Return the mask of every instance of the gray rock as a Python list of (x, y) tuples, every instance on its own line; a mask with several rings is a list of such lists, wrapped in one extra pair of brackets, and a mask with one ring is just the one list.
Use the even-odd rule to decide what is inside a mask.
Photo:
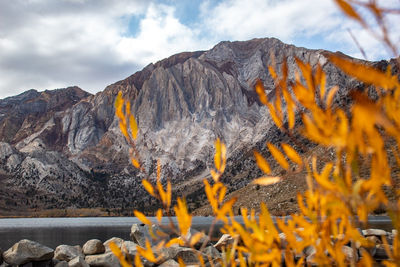
[(71, 267), (89, 267), (89, 264), (85, 261), (83, 257), (79, 256), (78, 256), (74, 258), (68, 262), (68, 266)]
[(54, 254), (54, 258), (59, 260), (62, 261), (66, 261), (68, 262), (74, 258), (79, 257), (80, 257), (84, 258), (84, 254), (82, 253), (82, 249), (79, 245), (75, 246), (63, 245), (59, 245), (55, 250)]
[(365, 236), (386, 236), (386, 231), (379, 229), (365, 229), (367, 230), (362, 230), (362, 234)]
[(59, 261), (58, 263), (53, 266), (55, 267), (68, 267), (68, 262), (64, 261)]
[(114, 243), (121, 249), (124, 242), (124, 240), (120, 238), (116, 237), (113, 237), (109, 239), (103, 243), (103, 244), (105, 248), (105, 252), (111, 252), (111, 250), (109, 246), (109, 245), (112, 241)]
[(358, 256), (357, 249), (354, 251), (351, 247), (347, 246), (343, 246), (342, 248), (342, 252), (345, 254), (347, 262), (353, 262), (353, 261), (357, 262), (358, 260)]
[(221, 258), (221, 253), (216, 248), (212, 246), (207, 246), (209, 247), (206, 247), (203, 251), (204, 254), (211, 257), (213, 260)]
[[(196, 244), (194, 244), (194, 248), (196, 249), (200, 249), (204, 242), (206, 246), (211, 244), (209, 239), (208, 236), (203, 233), (202, 233), (203, 234), (202, 236)], [(189, 230), (185, 238), (187, 241), (191, 241), (189, 240), (196, 234), (200, 232), (195, 229), (191, 228), (189, 228)], [(181, 238), (180, 236), (179, 238)]]
[(34, 261), (38, 261), (49, 260), (53, 258), (54, 254), (54, 250), (40, 244), (36, 242), (24, 239), (15, 244), (9, 249), (3, 253), (3, 258), (6, 263), (13, 265), (21, 265), (28, 262)]
[(133, 259), (137, 252), (137, 244), (131, 241), (124, 241), (123, 245), (122, 246), (122, 250), (123, 252), (131, 257), (131, 259)]
[(174, 258), (174, 260), (178, 260), (178, 258), (181, 258), (185, 264), (186, 265), (195, 265), (200, 263), (199, 257), (203, 257), (204, 260), (207, 260), (207, 258), (205, 254), (201, 253), (201, 252), (190, 248), (180, 247), (177, 251), (176, 255)]
[(131, 231), (130, 236), (132, 241), (136, 243), (140, 246), (145, 247), (145, 244), (146, 240), (149, 240), (152, 247), (158, 243), (162, 240), (169, 240), (169, 235), (163, 231), (160, 227), (156, 225), (152, 225), (152, 230), (156, 238), (154, 240), (150, 234), (150, 227), (147, 225), (133, 224), (131, 228)]
[(228, 245), (233, 244), (234, 240), (234, 238), (228, 234), (223, 234), (216, 244), (213, 246), (216, 248), (220, 251), (222, 250), (222, 248), (227, 246)]
[(93, 239), (89, 240), (83, 245), (82, 250), (85, 255), (89, 255), (100, 254), (105, 252), (105, 247), (103, 243), (100, 240), (96, 239)]
[(94, 255), (89, 255), (85, 257), (85, 261), (91, 266), (108, 267), (116, 267), (121, 266), (118, 259), (115, 256), (112, 252), (107, 252), (109, 253)]
[(0, 142), (0, 158), (1, 160), (5, 159), (13, 153), (13, 149), (12, 149), (11, 145), (5, 142)]
[(179, 263), (172, 259), (170, 259), (166, 261), (159, 265), (159, 267), (179, 267)]

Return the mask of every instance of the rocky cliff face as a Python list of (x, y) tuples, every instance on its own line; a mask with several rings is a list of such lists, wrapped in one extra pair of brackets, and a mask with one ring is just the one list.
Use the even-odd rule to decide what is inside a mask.
[[(327, 86), (340, 85), (340, 91), (337, 100), (344, 104), (348, 101), (347, 94), (349, 89), (360, 87), (358, 83), (346, 76), (327, 61), (328, 51), (307, 49), (285, 44), (274, 38), (266, 38), (240, 42), (222, 42), (209, 51), (189, 52), (178, 54), (148, 66), (124, 80), (111, 85), (95, 95), (91, 95), (76, 87), (42, 92), (31, 90), (17, 96), (0, 100), (0, 182), (3, 193), (0, 197), (0, 206), (8, 207), (13, 203), (23, 208), (42, 207), (106, 207), (128, 205), (140, 208), (155, 202), (149, 202), (140, 186), (140, 176), (129, 164), (128, 152), (129, 148), (119, 131), (113, 105), (116, 94), (120, 90), (132, 103), (132, 111), (138, 121), (140, 130), (137, 144), (145, 166), (151, 173), (154, 169), (155, 161), (159, 158), (163, 166), (163, 175), (175, 181), (177, 190), (182, 190), (194, 198), (197, 189), (190, 188), (191, 182), (208, 174), (207, 167), (212, 165), (213, 142), (218, 136), (227, 144), (229, 163), (226, 177), (230, 178), (232, 189), (240, 187), (259, 174), (249, 153), (252, 149), (268, 140), (276, 141), (281, 138), (267, 115), (267, 110), (259, 102), (253, 88), (255, 81), (261, 78), (271, 98), (274, 93), (274, 83), (266, 68), (272, 64), (271, 54), (279, 67), (286, 58), (289, 68), (289, 79), (294, 80), (296, 57), (314, 66), (321, 64), (328, 75)], [(388, 62), (383, 61), (378, 64), (381, 68), (386, 68)]]

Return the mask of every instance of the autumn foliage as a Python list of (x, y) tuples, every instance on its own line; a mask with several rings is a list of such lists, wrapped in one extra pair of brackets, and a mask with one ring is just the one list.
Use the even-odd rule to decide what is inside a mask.
[[(273, 157), (267, 160), (258, 152), (254, 150), (254, 157), (264, 176), (257, 179), (252, 183), (267, 186), (280, 181), (282, 177), (272, 176), (269, 161), (273, 159), (284, 169), (289, 170), (294, 164), (299, 169), (306, 169), (308, 190), (296, 197), (300, 212), (285, 219), (277, 217), (275, 225), (266, 205), (261, 203), (261, 211), (256, 217), (254, 210), (241, 209), (244, 225), (235, 220), (232, 206), (237, 199), (224, 200), (228, 188), (219, 180), (226, 167), (226, 146), (218, 138), (215, 142), (214, 167), (211, 171), (212, 181), (204, 180), (205, 193), (213, 212), (215, 221), (224, 222), (222, 232), (230, 234), (235, 241), (226, 248), (220, 263), (223, 266), (280, 266), (282, 259), (282, 251), (286, 266), (304, 266), (305, 259), (301, 252), (310, 245), (316, 249), (314, 264), (328, 266), (373, 266), (373, 259), (368, 250), (373, 244), (358, 232), (359, 224), (368, 225), (368, 215), (379, 206), (385, 206), (391, 217), (395, 229), (400, 230), (400, 191), (393, 188), (392, 161), (400, 167), (400, 83), (397, 75), (393, 74), (390, 66), (384, 71), (332, 54), (329, 60), (348, 75), (374, 88), (377, 98), (371, 99), (367, 93), (353, 91), (351, 109), (345, 109), (336, 105), (334, 100), (339, 88), (326, 88), (326, 75), (320, 65), (315, 68), (296, 59), (298, 69), (295, 82), (288, 85), (288, 67), (284, 61), (280, 70), (270, 65), (268, 70), (275, 82), (275, 97), (268, 100), (262, 81), (257, 81), (255, 87), (261, 103), (266, 106), (273, 121), (279, 129), (287, 134), (295, 136), (295, 131), (319, 146), (335, 152), (335, 160), (321, 163), (317, 157), (305, 157), (289, 144), (265, 144)], [(142, 183), (147, 192), (162, 203), (163, 208), (157, 211), (157, 221), (161, 225), (161, 217), (174, 214), (177, 218), (177, 226), (171, 220), (169, 226), (180, 238), (159, 242), (158, 249), (176, 244), (194, 246), (206, 233), (199, 233), (187, 238), (192, 219), (184, 199), (179, 197), (172, 208), (172, 189), (169, 180), (164, 186), (161, 182), (161, 169), (158, 163), (156, 184), (145, 178)], [(361, 6), (371, 12), (380, 26), (381, 34), (374, 32), (390, 51), (397, 52), (387, 33), (383, 18), (386, 11), (379, 7), (375, 1), (334, 0), (344, 13), (369, 30), (368, 25), (355, 8)], [(115, 104), (121, 130), (126, 139), (131, 145), (131, 159), (133, 166), (144, 172), (135, 145), (138, 129), (135, 119), (130, 112), (130, 103), (124, 100), (120, 92)], [(142, 266), (141, 257), (151, 262), (158, 261), (148, 242), (144, 248), (139, 248), (135, 258), (129, 262), (115, 245), (110, 247), (124, 266)], [(390, 259), (383, 262), (386, 266), (400, 266), (400, 238), (397, 234), (391, 247), (383, 237), (383, 244)], [(346, 257), (342, 250), (343, 245), (350, 243), (354, 251), (359, 248), (363, 254), (360, 259)], [(151, 228), (152, 222), (142, 213), (135, 210), (135, 216)], [(368, 172), (361, 174), (357, 167), (362, 162), (369, 162)], [(392, 188), (394, 192), (395, 201), (389, 201), (384, 187)], [(286, 240), (284, 245), (278, 233), (285, 233)], [(387, 146), (388, 142), (392, 144), (390, 152)], [(200, 261), (204, 266), (204, 260), (199, 256)], [(301, 124), (296, 118), (300, 114)]]

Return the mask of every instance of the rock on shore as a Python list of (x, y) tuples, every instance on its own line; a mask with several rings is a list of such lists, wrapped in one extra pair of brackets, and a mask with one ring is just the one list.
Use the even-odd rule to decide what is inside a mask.
[[(127, 259), (133, 260), (137, 252), (136, 248), (140, 245), (132, 241), (124, 240), (120, 238), (114, 237), (103, 242), (97, 239), (93, 239), (86, 242), (83, 247), (79, 246), (61, 245), (54, 250), (36, 242), (24, 239), (18, 242), (6, 251), (0, 254), (0, 267), (18, 266), (25, 267), (87, 267), (91, 266), (114, 267), (120, 266), (119, 261), (109, 249), (109, 245), (112, 241), (119, 247)], [(178, 261), (180, 257), (186, 265), (196, 265), (200, 264), (198, 257), (201, 256), (206, 264), (216, 266), (221, 266), (219, 261), (222, 257), (225, 247), (231, 243), (232, 237), (225, 234), (214, 244), (205, 239), (206, 246), (200, 252), (200, 246), (195, 246), (196, 249), (184, 246), (174, 245), (168, 248), (163, 248), (159, 250), (152, 244), (153, 250), (158, 261), (154, 264), (144, 260), (144, 266), (153, 267), (157, 266), (166, 267), (170, 267), (179, 266)], [(397, 233), (396, 231), (389, 232), (379, 229), (367, 229), (360, 232), (376, 246), (369, 248), (363, 248), (358, 246), (355, 252), (348, 243), (341, 248), (348, 262), (353, 260), (358, 261), (366, 250), (372, 255), (377, 263), (389, 258), (382, 244), (382, 237), (384, 235), (390, 247)], [(310, 246), (305, 249), (299, 256), (305, 258), (308, 266), (316, 266), (314, 261), (316, 251), (314, 247)], [(133, 225), (131, 235), (132, 239), (136, 239), (138, 235), (143, 236), (148, 234), (148, 229), (139, 225)], [(281, 243), (285, 245), (285, 234), (280, 234)], [(163, 233), (163, 238), (172, 238), (168, 234)], [(341, 238), (339, 237), (332, 237), (332, 243)], [(189, 229), (191, 234), (197, 232), (193, 229)], [(137, 229), (141, 229), (139, 234)]]

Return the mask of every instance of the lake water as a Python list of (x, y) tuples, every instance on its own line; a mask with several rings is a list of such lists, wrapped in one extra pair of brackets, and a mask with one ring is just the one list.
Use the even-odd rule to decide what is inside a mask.
[[(140, 222), (136, 217), (87, 217), (85, 218), (22, 218), (0, 219), (0, 247), (3, 251), (7, 249), (17, 242), (22, 239), (28, 239), (36, 241), (53, 249), (60, 244), (73, 245), (83, 245), (87, 240), (95, 238), (105, 241), (112, 237), (119, 237), (125, 240), (130, 240), (129, 234), (132, 224)], [(388, 231), (392, 229), (391, 222), (388, 216), (375, 216), (369, 218), (370, 224), (369, 228), (377, 228), (384, 229)], [(195, 229), (207, 231), (213, 219), (212, 217), (193, 217), (192, 226)], [(234, 218), (239, 222), (244, 222), (240, 216)], [(167, 224), (167, 218), (163, 218), (163, 224)], [(218, 223), (215, 228), (217, 230), (222, 226)], [(172, 218), (175, 223), (177, 218)], [(149, 219), (155, 221), (154, 217)]]

